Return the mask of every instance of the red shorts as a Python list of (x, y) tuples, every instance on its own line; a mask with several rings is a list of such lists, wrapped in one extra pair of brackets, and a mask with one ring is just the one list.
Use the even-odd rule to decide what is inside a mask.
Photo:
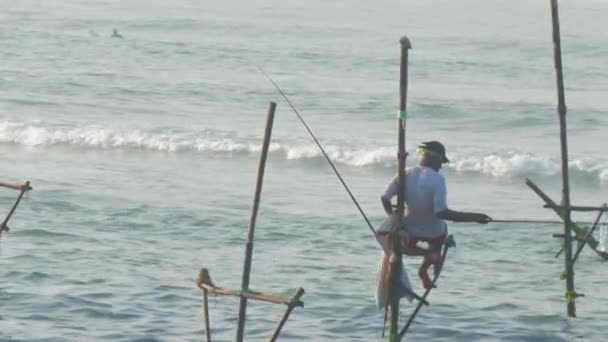
[(426, 242), (429, 246), (428, 251), (440, 251), (443, 244), (447, 236), (447, 232), (437, 237), (430, 238), (411, 236), (403, 237), (402, 241), (404, 250), (404, 252), (415, 251), (418, 242)]

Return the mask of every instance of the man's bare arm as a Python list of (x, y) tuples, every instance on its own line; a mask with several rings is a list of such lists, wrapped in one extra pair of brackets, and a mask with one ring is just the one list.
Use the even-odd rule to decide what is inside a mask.
[(390, 200), (391, 199), (386, 198), (383, 196), (381, 196), (381, 200), (383, 207), (385, 211), (389, 216), (393, 214), (392, 204)]
[(493, 220), (487, 215), (482, 213), (464, 212), (457, 211), (449, 209), (440, 212), (436, 214), (437, 219), (438, 218), (455, 222), (474, 222), (482, 224), (486, 224)]

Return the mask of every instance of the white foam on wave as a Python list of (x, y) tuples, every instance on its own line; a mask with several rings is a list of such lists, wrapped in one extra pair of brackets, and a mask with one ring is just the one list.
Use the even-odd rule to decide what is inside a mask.
[[(188, 151), (198, 153), (258, 153), (261, 149), (259, 137), (239, 137), (232, 133), (212, 131), (190, 132), (181, 132), (165, 130), (144, 131), (139, 129), (124, 130), (92, 126), (86, 127), (52, 127), (39, 123), (29, 124), (5, 122), (0, 124), (0, 143), (6, 143), (39, 147), (59, 145), (68, 145), (88, 148), (111, 149), (127, 148), (175, 152)], [(515, 152), (503, 153), (468, 154), (455, 152), (450, 154), (452, 162), (446, 167), (457, 172), (472, 173), (504, 178), (536, 175), (545, 176), (555, 176), (561, 174), (561, 165), (558, 159), (542, 155)], [(395, 148), (391, 146), (359, 146), (350, 142), (321, 142), (332, 161), (354, 167), (374, 166), (395, 168)], [(287, 160), (320, 160), (324, 157), (313, 141), (301, 140), (273, 138), (270, 148), (271, 153), (280, 155)], [(602, 184), (608, 184), (608, 161), (589, 158), (571, 160), (568, 166), (574, 177), (599, 179)], [(413, 163), (416, 156), (411, 156), (407, 162)]]
[(608, 168), (606, 169), (604, 169), (599, 172), (599, 177), (602, 184), (608, 184)]
[(560, 170), (560, 165), (556, 160), (542, 156), (514, 153), (509, 155), (499, 155), (493, 154), (464, 156), (457, 158), (455, 162), (451, 163), (449, 167), (457, 171), (467, 172), (470, 171), (491, 175), (496, 177), (511, 176), (516, 176), (528, 174), (538, 174), (548, 176), (556, 175)]
[[(329, 158), (333, 161), (357, 167), (363, 166), (376, 165), (388, 166), (392, 165), (394, 156), (394, 148), (386, 147), (354, 148), (348, 148), (334, 144), (322, 145)], [(315, 159), (323, 157), (322, 153), (318, 147), (314, 144), (302, 144), (294, 145), (286, 144), (282, 148), (288, 160), (311, 159)]]
[[(48, 127), (7, 122), (0, 123), (0, 143), (10, 143), (37, 147), (59, 145), (72, 145), (76, 146), (108, 149), (113, 148), (137, 148), (171, 152), (187, 150), (218, 152), (252, 152), (259, 151), (260, 146), (243, 142), (237, 142), (233, 139), (215, 135), (211, 132), (202, 132), (198, 135), (193, 133), (172, 133), (146, 132), (139, 129), (126, 130), (94, 127)], [(271, 146), (271, 150), (278, 147)]]
[[(555, 158), (527, 153), (518, 153), (512, 152), (500, 155), (499, 154), (471, 155), (454, 158), (456, 161), (450, 164), (449, 168), (453, 169), (460, 172), (474, 172), (489, 175), (496, 177), (511, 177), (535, 175), (546, 176), (557, 176), (561, 174), (561, 161)], [(608, 184), (608, 162), (590, 158), (569, 160), (569, 171), (576, 177), (577, 173), (586, 176), (591, 176), (599, 180), (603, 184)]]

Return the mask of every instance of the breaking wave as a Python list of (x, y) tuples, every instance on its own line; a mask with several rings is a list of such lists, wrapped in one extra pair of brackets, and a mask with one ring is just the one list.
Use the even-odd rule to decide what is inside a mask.
[[(148, 132), (138, 129), (125, 130), (94, 127), (47, 127), (41, 124), (28, 124), (5, 122), (0, 124), (0, 143), (39, 147), (44, 147), (64, 145), (86, 148), (109, 149), (137, 149), (173, 152), (189, 152), (207, 154), (250, 154), (259, 152), (261, 148), (260, 137), (244, 137), (232, 132), (207, 130), (186, 132), (173, 129), (156, 129)], [(454, 172), (474, 173), (496, 177), (513, 177), (537, 175), (544, 176), (558, 176), (562, 170), (559, 159), (547, 156), (520, 152), (468, 154), (457, 151), (449, 154), (453, 162), (446, 167)], [(331, 161), (355, 167), (378, 167), (391, 168), (395, 167), (395, 150), (393, 146), (355, 146), (351, 143), (331, 141), (322, 143)], [(312, 141), (305, 139), (282, 139), (273, 137), (274, 142), (270, 146), (270, 153), (292, 161), (322, 160), (323, 154)], [(573, 177), (598, 180), (603, 184), (608, 184), (608, 161), (589, 158), (571, 160), (569, 166)]]

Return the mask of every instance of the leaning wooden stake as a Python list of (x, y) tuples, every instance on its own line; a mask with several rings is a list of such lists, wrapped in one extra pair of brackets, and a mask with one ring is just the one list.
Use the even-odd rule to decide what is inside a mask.
[(30, 188), (30, 181), (27, 181), (23, 187), (22, 186), (21, 191), (16, 200), (14, 204), (8, 214), (0, 225), (0, 239), (3, 231), (9, 231), (8, 223), (20, 202), (25, 192), (29, 190)]
[[(276, 103), (271, 102), (268, 110), (266, 124), (265, 132), (262, 150), (259, 166), (256, 185), (252, 211), (249, 223), (248, 236), (245, 253), (244, 267), (242, 277), (241, 290), (248, 291), (252, 260), (254, 235), (255, 227), (263, 183), (265, 167), (272, 130), (273, 123), (276, 106)], [(240, 301), (236, 342), (242, 342), (243, 340), (245, 323), (246, 319), (247, 297), (241, 297)]]
[(276, 341), (284, 325), (288, 319), (291, 313), (295, 307), (300, 306), (297, 304), (301, 303), (300, 299), (304, 294), (305, 292), (303, 288), (299, 288), (295, 296), (289, 302), (287, 308), (275, 330), (269, 341), (272, 342)]
[(405, 201), (404, 196), (406, 180), (404, 171), (406, 158), (405, 141), (405, 128), (407, 116), (407, 82), (408, 50), (411, 49), (411, 44), (408, 38), (404, 36), (400, 39), (401, 49), (400, 84), (400, 95), (398, 125), (398, 186), (396, 215), (398, 219), (391, 232), (392, 252), (390, 259), (390, 272), (389, 293), (391, 313), (391, 318), (389, 332), (389, 341), (401, 341), (398, 335), (399, 321), (399, 307), (401, 295), (402, 249), (402, 244), (399, 232), (401, 228), (400, 222), (404, 215), (404, 211)]

